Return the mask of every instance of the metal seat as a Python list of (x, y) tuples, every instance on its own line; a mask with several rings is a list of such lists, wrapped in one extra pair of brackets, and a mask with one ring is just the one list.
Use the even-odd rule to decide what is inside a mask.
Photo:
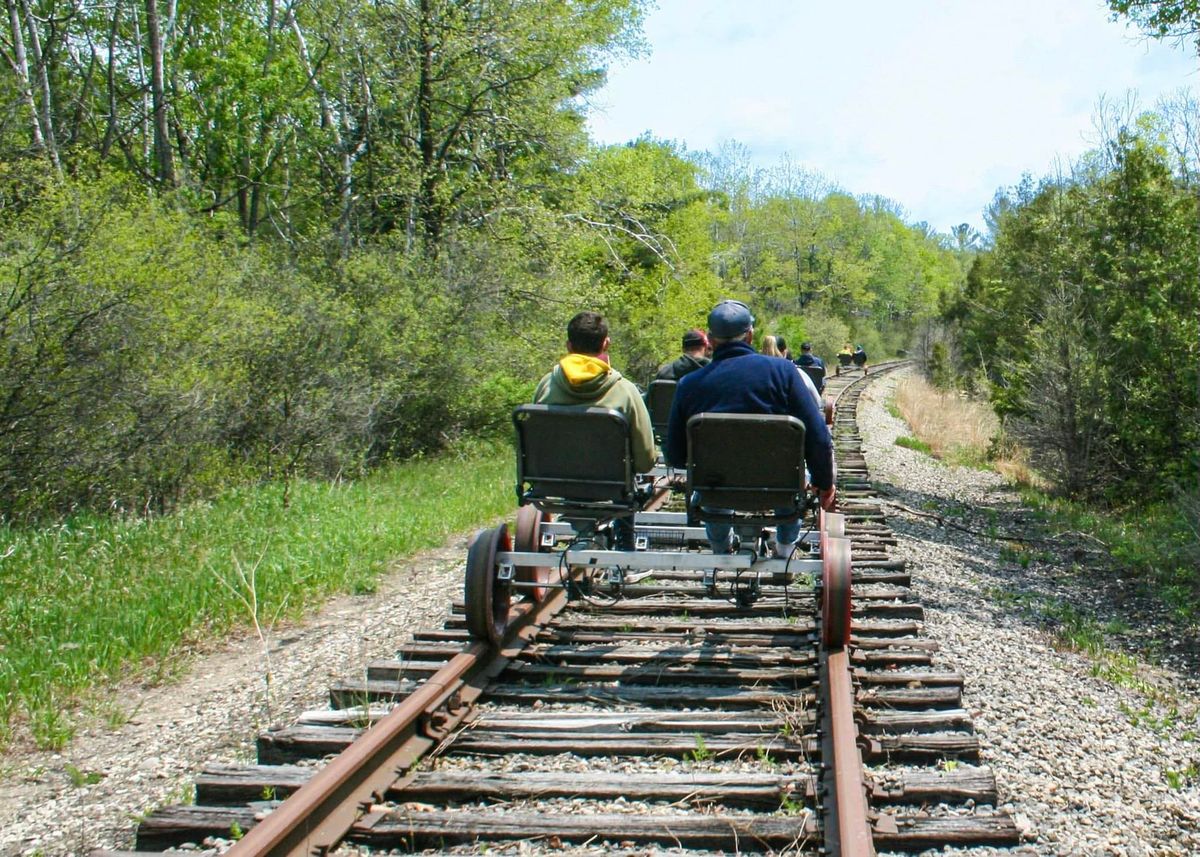
[(517, 493), (519, 505), (531, 504), (545, 512), (559, 514), (568, 519), (592, 519), (598, 521), (630, 516), (640, 508), (641, 502), (636, 490), (629, 423), (621, 412), (610, 408), (529, 404), (519, 406), (512, 412), (517, 438)]
[(826, 375), (826, 370), (824, 366), (813, 364), (811, 365), (800, 365), (799, 367), (803, 372), (809, 376), (817, 390), (823, 391)]
[(806, 509), (805, 426), (798, 418), (785, 415), (702, 413), (692, 417), (687, 424), (688, 450), (687, 480), (689, 511), (696, 521), (773, 525), (799, 520)]
[(655, 441), (661, 446), (665, 440), (669, 418), (677, 384), (675, 380), (659, 379), (651, 382), (646, 395), (646, 400)]

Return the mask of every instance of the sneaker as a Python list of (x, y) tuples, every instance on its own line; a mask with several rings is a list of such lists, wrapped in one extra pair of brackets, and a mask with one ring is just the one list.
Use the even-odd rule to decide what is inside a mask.
[(797, 542), (783, 543), (776, 542), (773, 547), (773, 551), (776, 558), (787, 559), (792, 555), (796, 548)]

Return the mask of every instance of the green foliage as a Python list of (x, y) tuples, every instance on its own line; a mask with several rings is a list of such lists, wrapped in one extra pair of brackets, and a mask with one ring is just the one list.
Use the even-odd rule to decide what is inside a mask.
[[(975, 259), (961, 295), (945, 305), (945, 318), (955, 326), (966, 370), (983, 369), (992, 383), (992, 398), (1014, 436), (1031, 449), (1037, 469), (1052, 475), (1066, 495), (1116, 498), (1133, 488), (1139, 497), (1163, 498), (1178, 484), (1193, 483), (1200, 463), (1200, 414), (1197, 373), (1200, 362), (1200, 238), (1195, 228), (1200, 212), (1191, 179), (1194, 163), (1173, 160), (1157, 131), (1147, 137), (1124, 129), (1106, 147), (1069, 176), (1034, 183), (1028, 179), (996, 204), (994, 250)], [(1156, 130), (1162, 123), (1148, 119), (1143, 125)]]
[(944, 342), (935, 342), (932, 346), (926, 369), (928, 376), (935, 387), (944, 390), (951, 389), (953, 385), (953, 371), (949, 361), (948, 349)]
[(102, 773), (95, 771), (89, 771), (81, 770), (71, 763), (67, 763), (65, 769), (72, 784), (75, 788), (79, 788), (89, 785), (93, 785), (99, 783), (103, 777)]
[(704, 762), (712, 759), (713, 753), (707, 746), (704, 738), (701, 733), (695, 733), (695, 749), (691, 751), (689, 755), (694, 762)]
[(1103, 544), (1107, 545), (1113, 559), (1120, 564), (1123, 577), (1150, 590), (1182, 621), (1194, 621), (1200, 614), (1200, 496), (1194, 491), (1178, 493), (1171, 501), (1156, 504), (1134, 505), (1127, 508), (1104, 510), (1075, 501), (1049, 497), (1033, 491), (1025, 493), (1026, 502), (1046, 515), (1061, 529), (1092, 534)]
[(772, 171), (751, 172), (748, 162), (736, 149), (727, 149), (719, 155), (702, 158), (709, 186), (727, 201), (727, 212), (713, 224), (720, 247), (718, 270), (733, 292), (754, 301), (766, 333), (783, 333), (794, 350), (802, 339), (812, 340), (815, 352), (829, 362), (847, 340), (862, 344), (875, 360), (907, 347), (917, 323), (933, 313), (940, 295), (957, 290), (962, 274), (958, 260), (941, 239), (922, 225), (909, 226), (900, 217), (898, 206), (878, 197), (853, 198), (834, 187), (821, 177), (798, 169), (786, 159)]
[(908, 436), (899, 436), (894, 441), (895, 445), (914, 450), (927, 455), (932, 455), (932, 450), (928, 444), (916, 438)]
[(1168, 38), (1181, 42), (1192, 39), (1196, 49), (1200, 52), (1200, 2), (1196, 0), (1108, 0), (1108, 6), (1115, 20), (1119, 15), (1128, 17), (1149, 34), (1160, 39)]

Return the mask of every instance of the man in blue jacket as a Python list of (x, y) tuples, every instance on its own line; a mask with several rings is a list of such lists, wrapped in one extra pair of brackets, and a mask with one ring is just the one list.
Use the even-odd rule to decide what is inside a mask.
[(805, 341), (801, 346), (801, 355), (794, 362), (806, 372), (813, 381), (819, 392), (824, 392), (826, 369), (824, 362), (821, 358), (813, 354), (811, 343)]
[[(820, 409), (810, 394), (794, 364), (786, 359), (759, 354), (752, 348), (754, 319), (748, 307), (740, 301), (726, 300), (718, 304), (708, 316), (709, 338), (713, 348), (712, 363), (687, 375), (679, 381), (669, 420), (665, 451), (666, 460), (674, 467), (687, 467), (687, 422), (694, 415), (706, 412), (791, 415), (801, 420), (805, 427), (805, 459), (811, 482), (819, 491), (822, 508), (831, 510), (835, 500), (832, 440)], [(790, 556), (799, 537), (801, 524), (794, 522), (777, 527), (775, 551), (778, 557)], [(715, 553), (727, 553), (730, 549), (731, 526), (727, 524), (711, 523), (705, 526)]]

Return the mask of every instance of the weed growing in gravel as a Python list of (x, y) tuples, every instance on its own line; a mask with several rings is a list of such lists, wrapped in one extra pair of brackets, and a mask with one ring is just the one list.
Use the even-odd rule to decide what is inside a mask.
[(336, 592), (369, 592), (394, 559), (444, 542), (447, 537), (511, 511), (511, 451), (506, 445), (472, 446), (445, 457), (396, 465), (357, 482), (292, 482), (285, 505), (278, 484), (239, 488), (213, 501), (189, 506), (170, 516), (148, 519), (78, 515), (51, 527), (32, 529), (0, 525), (3, 560), (0, 614), (0, 741), (8, 741), (17, 718), (27, 722), (34, 740), (44, 748), (61, 748), (72, 736), (71, 715), (80, 698), (96, 686), (133, 676), (164, 681), (181, 668), (180, 652), (248, 621), (246, 606), (218, 581), (229, 579), (238, 562), (255, 567), (258, 616), (296, 617)]
[(797, 799), (791, 795), (785, 795), (782, 799), (780, 804), (779, 811), (785, 815), (792, 816), (808, 813), (808, 810), (803, 801)]
[(100, 782), (102, 778), (102, 774), (96, 771), (84, 771), (70, 763), (65, 764), (65, 770), (71, 783), (75, 788), (79, 788), (90, 785), (94, 785)]
[(1181, 790), (1195, 782), (1200, 774), (1200, 770), (1194, 762), (1185, 769), (1181, 771), (1177, 771), (1172, 769), (1163, 769), (1163, 776), (1169, 788), (1176, 791)]
[(703, 762), (713, 758), (713, 753), (707, 746), (704, 738), (701, 733), (695, 733), (695, 749), (688, 753), (693, 762)]

